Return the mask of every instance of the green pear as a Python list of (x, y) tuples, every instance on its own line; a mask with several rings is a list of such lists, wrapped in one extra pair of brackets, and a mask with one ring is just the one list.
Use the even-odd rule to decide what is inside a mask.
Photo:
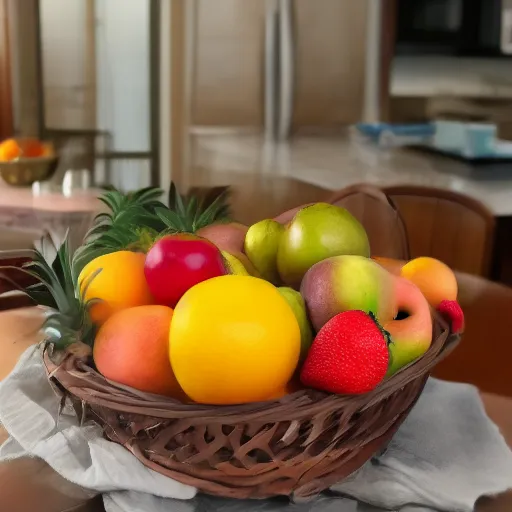
[(306, 357), (314, 339), (313, 333), (306, 311), (305, 301), (299, 292), (289, 287), (279, 287), (278, 290), (289, 305), (294, 313), (299, 325), (301, 336), (301, 347), (300, 360), (303, 361)]
[(284, 227), (279, 223), (271, 219), (266, 219), (252, 225), (248, 230), (245, 237), (244, 248), (245, 253), (258, 272), (259, 272), (262, 278), (276, 284), (280, 283), (279, 275), (277, 271), (277, 264), (276, 259), (280, 239), (284, 231)]
[(243, 264), (238, 258), (231, 254), (226, 251), (220, 251), (224, 259), (227, 270), (230, 274), (235, 275), (250, 275), (250, 274)]
[(277, 256), (277, 264), (278, 272), (283, 282), (288, 286), (298, 289), (305, 273), (315, 264), (329, 257), (341, 255), (357, 255), (366, 257), (370, 256), (369, 240), (365, 230), (359, 221), (345, 209), (326, 203), (317, 203), (299, 210), (285, 228), (280, 238)]

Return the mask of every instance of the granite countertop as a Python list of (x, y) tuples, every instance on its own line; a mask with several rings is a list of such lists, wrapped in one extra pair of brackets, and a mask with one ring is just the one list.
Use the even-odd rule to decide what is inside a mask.
[(261, 135), (221, 135), (203, 134), (193, 136), (192, 165), (213, 170), (228, 170), (239, 173), (261, 173), (267, 175), (286, 176), (333, 191), (355, 183), (365, 182), (381, 186), (404, 185), (418, 185), (436, 187), (462, 193), (481, 201), (497, 216), (512, 216), (512, 164), (500, 164), (500, 168), (475, 167), (454, 159), (409, 149), (381, 149), (372, 144), (346, 136), (301, 136), (282, 143), (267, 142)]

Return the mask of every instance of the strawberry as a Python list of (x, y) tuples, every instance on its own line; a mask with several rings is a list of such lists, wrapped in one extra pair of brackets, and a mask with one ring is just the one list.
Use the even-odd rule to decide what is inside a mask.
[(464, 331), (465, 323), (464, 314), (460, 306), (457, 301), (451, 300), (443, 300), (437, 308), (437, 310), (449, 324), (451, 327), (452, 332), (457, 334)]
[(375, 388), (384, 378), (388, 369), (390, 358), (388, 346), (389, 342), (389, 334), (382, 330), (374, 318), (362, 311), (352, 310), (340, 313), (332, 318), (321, 328), (313, 342), (301, 371), (301, 381), (305, 386), (337, 394), (360, 394), (368, 392)]

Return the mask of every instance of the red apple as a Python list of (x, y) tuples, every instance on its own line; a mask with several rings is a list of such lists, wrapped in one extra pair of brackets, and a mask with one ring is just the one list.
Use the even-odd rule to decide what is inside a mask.
[(211, 278), (228, 274), (221, 252), (214, 244), (207, 240), (191, 234), (175, 234), (164, 236), (156, 242), (147, 253), (145, 263), (145, 276), (150, 290), (157, 302), (174, 308), (185, 292), (196, 284)]

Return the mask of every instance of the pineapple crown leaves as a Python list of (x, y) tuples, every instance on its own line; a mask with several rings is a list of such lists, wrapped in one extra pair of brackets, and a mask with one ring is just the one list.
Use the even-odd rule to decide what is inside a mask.
[(147, 187), (134, 192), (130, 192), (125, 194), (116, 189), (111, 189), (106, 192), (99, 199), (105, 204), (109, 211), (100, 213), (96, 216), (92, 227), (86, 235), (85, 239), (87, 243), (96, 242), (101, 245), (103, 242), (102, 237), (106, 232), (113, 231), (124, 228), (131, 225), (136, 226), (144, 226), (159, 231), (165, 227), (155, 213), (155, 208), (165, 208), (165, 206), (159, 199), (163, 193), (161, 189), (153, 187)]
[(110, 211), (103, 212), (96, 216), (92, 227), (86, 235), (84, 245), (78, 249), (73, 260), (73, 273), (75, 280), (83, 267), (95, 257), (119, 250), (147, 251), (160, 235), (179, 232), (195, 232), (209, 224), (228, 221), (230, 212), (228, 201), (229, 189), (222, 190), (213, 200), (208, 201), (207, 197), (199, 198), (196, 194), (180, 195), (175, 184), (171, 183), (169, 194), (169, 208), (159, 201), (163, 191), (151, 187), (125, 194), (114, 188), (107, 191), (100, 199)]
[[(83, 301), (83, 296), (77, 293), (72, 273), (72, 258), (67, 236), (58, 250), (49, 236), (45, 236), (41, 243), (41, 250), (34, 249), (33, 260), (20, 267), (2, 267), (6, 269), (15, 269), (35, 279), (37, 283), (20, 290), (37, 303), (50, 308), (43, 325), (43, 330), (46, 335), (46, 342), (54, 344), (58, 348), (63, 348), (75, 342), (80, 341), (91, 344), (94, 337), (94, 327), (90, 319), (88, 312), (91, 303)], [(56, 252), (56, 256), (52, 264), (48, 264), (45, 253), (49, 249)]]
[(200, 229), (214, 223), (223, 222), (228, 222), (230, 215), (229, 198), (230, 192), (228, 188), (220, 192), (208, 205), (206, 197), (200, 198), (196, 195), (182, 196), (178, 191), (173, 182), (170, 189), (169, 208), (156, 208), (155, 212), (161, 221), (165, 224), (167, 233), (185, 232), (194, 233)]

